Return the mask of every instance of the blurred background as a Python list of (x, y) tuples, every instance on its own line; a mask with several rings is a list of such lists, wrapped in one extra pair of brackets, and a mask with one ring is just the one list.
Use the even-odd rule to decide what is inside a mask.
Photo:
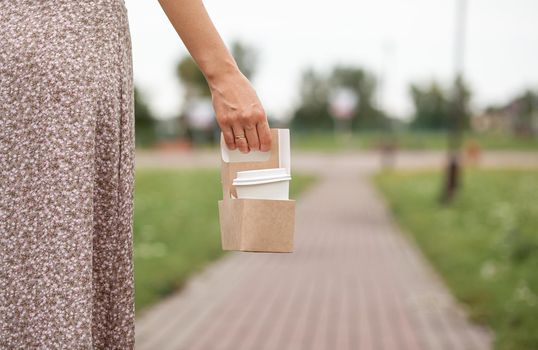
[[(356, 1), (338, 0), (323, 2), (302, 0), (259, 2), (244, 0), (205, 0), (205, 6), (244, 74), (252, 81), (267, 112), (271, 127), (291, 128), (295, 170), (291, 196), (299, 199), (324, 181), (323, 162), (366, 164), (368, 184), (381, 194), (395, 221), (415, 242), (474, 322), (491, 329), (496, 349), (538, 349), (538, 192), (538, 24), (538, 2), (531, 0)], [(181, 290), (191, 278), (221, 256), (216, 202), (220, 197), (218, 145), (220, 132), (214, 118), (209, 90), (201, 74), (156, 1), (125, 0), (130, 21), (134, 63), (137, 164), (135, 222), (136, 303), (139, 317), (170, 295)]]

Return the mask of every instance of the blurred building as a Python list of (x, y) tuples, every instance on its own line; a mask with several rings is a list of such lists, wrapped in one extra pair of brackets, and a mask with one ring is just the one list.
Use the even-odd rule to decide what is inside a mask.
[(471, 126), (474, 131), (481, 132), (496, 132), (509, 133), (518, 136), (538, 136), (538, 94), (528, 91), (514, 99), (505, 105), (497, 107), (489, 107), (483, 113), (473, 117), (471, 121)]

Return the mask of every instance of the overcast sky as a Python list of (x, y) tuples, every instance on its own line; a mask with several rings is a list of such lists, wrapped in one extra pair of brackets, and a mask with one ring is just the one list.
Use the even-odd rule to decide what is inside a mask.
[[(292, 111), (298, 100), (298, 85), (301, 72), (308, 66), (328, 71), (336, 63), (357, 65), (367, 68), (385, 78), (379, 97), (382, 107), (403, 118), (411, 112), (408, 87), (411, 82), (427, 83), (432, 79), (448, 85), (453, 73), (454, 4), (456, 0), (333, 0), (329, 1), (307, 0), (206, 0), (205, 5), (225, 41), (242, 40), (256, 47), (261, 52), (258, 73), (253, 82), (267, 111), (281, 117)], [(538, 0), (468, 0), (468, 21), (464, 72), (474, 92), (474, 107), (479, 108), (489, 103), (504, 102), (527, 87), (538, 89)], [(157, 0), (125, 0), (129, 15), (133, 49), (135, 81), (159, 118), (174, 116), (182, 103), (182, 92), (174, 72), (175, 64), (187, 51), (164, 14)]]

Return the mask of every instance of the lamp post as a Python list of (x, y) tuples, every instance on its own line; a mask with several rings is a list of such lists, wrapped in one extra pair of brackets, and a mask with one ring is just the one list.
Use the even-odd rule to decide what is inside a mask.
[(452, 107), (452, 118), (448, 135), (448, 159), (445, 177), (444, 191), (442, 197), (443, 202), (447, 203), (451, 201), (460, 186), (461, 170), (461, 148), (464, 118), (464, 95), (463, 86), (458, 86), (463, 83), (463, 75), (465, 43), (466, 22), (467, 8), (467, 0), (456, 0), (455, 23), (454, 50), (454, 81), (455, 85), (454, 94), (454, 99)]

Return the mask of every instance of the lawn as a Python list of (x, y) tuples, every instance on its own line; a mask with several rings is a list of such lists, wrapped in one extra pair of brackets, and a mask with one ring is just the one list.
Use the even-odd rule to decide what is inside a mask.
[[(441, 150), (446, 148), (447, 144), (447, 135), (443, 132), (413, 131), (404, 131), (392, 134), (373, 131), (367, 131), (355, 133), (350, 137), (337, 137), (330, 131), (328, 132), (296, 132), (293, 134), (292, 141), (294, 149), (305, 151), (319, 151), (334, 152), (346, 150), (361, 150), (376, 149), (382, 144), (388, 142), (395, 142), (400, 149), (421, 150)], [(510, 135), (498, 134), (472, 134), (468, 133), (465, 137), (464, 144), (468, 145), (477, 143), (482, 150), (538, 150), (538, 138), (516, 138)]]
[(418, 244), (443, 277), (458, 299), (468, 306), (471, 317), (476, 321), (488, 324), (496, 333), (496, 348), (505, 350), (524, 349), (538, 349), (538, 170), (470, 170), (465, 173), (464, 188), (451, 206), (443, 206), (438, 203), (441, 178), (439, 173), (390, 173), (377, 175), (375, 181), (385, 196), (399, 224)]
[[(135, 297), (137, 312), (182, 287), (188, 277), (204, 268), (208, 262), (216, 259), (223, 254), (220, 245), (217, 202), (222, 196), (219, 171), (205, 170), (166, 170), (144, 169), (137, 170), (135, 192), (134, 237), (135, 287)], [(293, 199), (315, 180), (311, 177), (294, 174), (290, 191)]]

